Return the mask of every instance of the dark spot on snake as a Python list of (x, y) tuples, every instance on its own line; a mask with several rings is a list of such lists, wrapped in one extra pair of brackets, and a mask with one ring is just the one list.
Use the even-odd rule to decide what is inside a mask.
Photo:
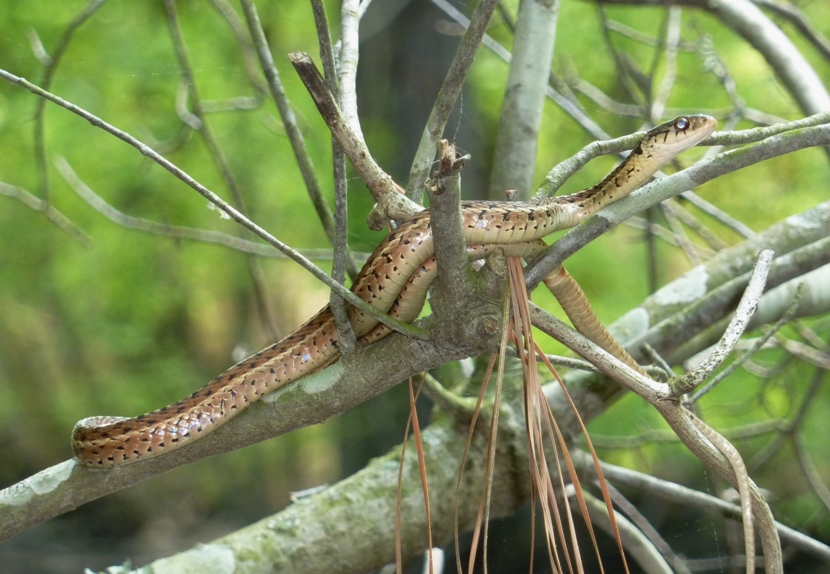
[(275, 374), (276, 372), (274, 368), (270, 368), (269, 370), (271, 374)]

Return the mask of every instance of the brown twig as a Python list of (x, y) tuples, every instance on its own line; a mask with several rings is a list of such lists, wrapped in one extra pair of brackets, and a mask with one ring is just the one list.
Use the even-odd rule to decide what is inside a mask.
[(349, 159), (364, 181), (387, 218), (399, 221), (408, 219), (423, 208), (401, 193), (402, 189), (376, 163), (362, 139), (350, 127), (342, 111), (335, 101), (325, 82), (310, 57), (305, 52), (293, 52), (288, 56), (313, 99), (323, 119)]

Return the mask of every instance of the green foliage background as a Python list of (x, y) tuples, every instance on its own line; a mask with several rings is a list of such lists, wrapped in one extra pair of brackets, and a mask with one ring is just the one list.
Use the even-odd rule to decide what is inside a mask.
[[(0, 180), (48, 199), (95, 242), (87, 249), (22, 203), (0, 196), (0, 484), (5, 487), (69, 456), (69, 434), (76, 420), (96, 414), (132, 415), (158, 408), (192, 392), (238, 359), (270, 342), (256, 310), (246, 256), (221, 247), (157, 237), (117, 226), (82, 202), (51, 165), (62, 155), (89, 186), (124, 213), (161, 222), (238, 233), (235, 225), (208, 208), (204, 199), (130, 147), (63, 110), (46, 105), (47, 193), (36, 163), (33, 140), (35, 96), (8, 84), (0, 84)], [(102, 568), (130, 556), (137, 564), (237, 528), (287, 505), (289, 492), (340, 479), (401, 440), (407, 410), (398, 389), (324, 425), (173, 471), (44, 525), (0, 547), (0, 570), (24, 556), (40, 571), (61, 570), (68, 564)], [(183, 135), (175, 104), (181, 78), (162, 3), (111, 1), (77, 32), (61, 62), (51, 91), (146, 141), (168, 142)], [(446, 19), (429, 3), (381, 3), (366, 16), (359, 87), (364, 135), (380, 163), (403, 182), (424, 121), (458, 39), (443, 32)], [(297, 248), (329, 248), (313, 212), (273, 103), (268, 98), (254, 110), (208, 116), (245, 196), (253, 220)], [(701, 195), (757, 230), (827, 198), (827, 157), (822, 150), (807, 150), (729, 175), (699, 190)], [(613, 321), (648, 295), (644, 245), (638, 231), (622, 227), (585, 249), (568, 264), (605, 322)], [(302, 2), (259, 2), (259, 8), (276, 63), (304, 131), (323, 188), (331, 195), (330, 137), (284, 55), (296, 50), (318, 53), (310, 6)], [(186, 0), (177, 4), (203, 100), (221, 100), (253, 93), (234, 37), (208, 1)], [(505, 63), (483, 48), (472, 70), (460, 109), (446, 132), (474, 156), (465, 178), (465, 193), (472, 197), (484, 189), (507, 71)], [(75, 0), (4, 0), (0, 5), (0, 67), (37, 83), (44, 72), (29, 43), (34, 32), (49, 52), (86, 2)], [(684, 39), (710, 35), (747, 105), (790, 120), (802, 115), (758, 53), (708, 14), (685, 12)], [(596, 8), (588, 2), (562, 1), (556, 48), (556, 71), (577, 73), (616, 99), (626, 97), (603, 39)], [(790, 413), (809, 376), (806, 371), (786, 385), (769, 385), (744, 374), (705, 403), (730, 426)], [(328, 292), (294, 264), (281, 260), (260, 260), (280, 334), (287, 334), (327, 302)], [(668, 107), (686, 111), (727, 109), (730, 102), (696, 53), (680, 53), (678, 78)], [(537, 183), (551, 167), (592, 140), (557, 107), (548, 102), (538, 154)], [(667, 478), (693, 483), (702, 470), (678, 445), (663, 446), (606, 453), (611, 461), (633, 464)], [(167, 157), (218, 194), (228, 196), (214, 163), (197, 134), (184, 133), (185, 141)], [(629, 434), (660, 422), (629, 396), (593, 424), (599, 434)], [(362, 183), (353, 176), (350, 182), (350, 243), (358, 251), (370, 251), (382, 237), (367, 231), (363, 220), (372, 202)], [(797, 525), (815, 516), (816, 503), (799, 479), (781, 476), (769, 487), (786, 499), (788, 518)], [(829, 475), (826, 419), (830, 394), (823, 388), (804, 433), (825, 477)], [(657, 36), (665, 20), (662, 8), (609, 8), (609, 17)], [(637, 131), (640, 122), (600, 110), (587, 99), (582, 101), (611, 135)], [(659, 280), (665, 283), (690, 267), (680, 252), (660, 246)], [(599, 180), (615, 160), (603, 157), (569, 181), (565, 191), (579, 190)], [(619, 37), (614, 41), (647, 70), (655, 49)], [(816, 1), (803, 6), (813, 22), (829, 34), (830, 5)], [(803, 41), (799, 45), (829, 86), (830, 67)], [(497, 19), (489, 33), (509, 47), (509, 29)], [(765, 443), (758, 440), (741, 446), (750, 454)], [(86, 550), (88, 543), (103, 540), (107, 550)], [(825, 514), (819, 528), (827, 541), (830, 528)], [(680, 159), (686, 165), (703, 152), (695, 150)], [(551, 299), (540, 293), (536, 300), (553, 310)], [(329, 4), (330, 19), (336, 22), (339, 6)], [(728, 242), (739, 240), (734, 233), (718, 230)]]

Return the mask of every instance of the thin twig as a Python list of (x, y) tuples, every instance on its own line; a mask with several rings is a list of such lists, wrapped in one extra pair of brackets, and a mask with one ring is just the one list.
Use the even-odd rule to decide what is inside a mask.
[(335, 226), (331, 212), (326, 203), (309, 153), (303, 136), (273, 60), (270, 49), (253, 0), (241, 0), (242, 8), (273, 99), (275, 101), (307, 190), (323, 227), (329, 240), (334, 244)]
[(565, 182), (569, 178), (593, 159), (602, 155), (617, 154), (634, 148), (643, 139), (644, 131), (616, 138), (593, 141), (584, 147), (572, 157), (558, 164), (546, 175), (545, 180), (537, 189), (534, 198), (547, 197), (554, 194)]
[(697, 207), (721, 223), (729, 227), (744, 237), (747, 238), (755, 236), (756, 232), (739, 220), (733, 217), (713, 204), (700, 197), (699, 195), (692, 191), (685, 191), (680, 194), (680, 197)]
[[(702, 223), (698, 219), (682, 206), (676, 200), (672, 199), (662, 203), (661, 205), (666, 206), (681, 222), (689, 227), (693, 230), (716, 251), (722, 250), (728, 247), (728, 243), (723, 240)], [(700, 252), (704, 247), (696, 245), (696, 249)], [(707, 248), (707, 252), (711, 253)]]
[[(384, 172), (372, 157), (360, 135), (351, 129), (350, 125), (328, 89), (322, 77), (308, 54), (301, 52), (294, 52), (288, 56), (315, 103), (321, 115), (335, 138), (368, 187), (374, 198), (381, 207), (385, 216), (396, 221), (403, 221), (420, 211), (422, 207), (408, 199), (402, 192), (402, 188), (395, 183), (389, 175)], [(379, 227), (370, 223), (375, 230)], [(341, 82), (341, 94), (343, 94), (343, 86)]]
[[(55, 167), (73, 190), (94, 209), (118, 225), (131, 229), (162, 236), (178, 239), (183, 239), (216, 244), (227, 248), (262, 257), (286, 259), (287, 255), (266, 244), (253, 242), (237, 236), (216, 231), (165, 224), (125, 214), (108, 203), (91, 189), (74, 171), (65, 158), (58, 156), (54, 163)], [(333, 252), (329, 249), (298, 250), (306, 257), (313, 260), (332, 260)], [(364, 259), (369, 257), (370, 253), (358, 253)], [(0, 193), (4, 192), (0, 183)], [(219, 211), (222, 216), (227, 217), (223, 212)]]
[[(334, 257), (332, 269), (332, 279), (344, 285), (347, 269), (353, 280), (357, 273), (356, 265), (348, 250), (348, 213), (346, 169), (344, 152), (332, 137), (332, 158), (335, 193), (335, 214)], [(325, 8), (322, 0), (312, 0), (312, 6), (322, 61), (326, 77), (326, 84), (330, 92), (338, 97), (339, 91), (333, 51)], [(356, 344), (356, 337), (348, 317), (345, 301), (332, 291), (329, 302), (335, 320), (341, 354), (345, 355), (351, 352)]]
[(119, 129), (81, 108), (51, 93), (44, 90), (22, 78), (0, 68), (0, 78), (19, 86), (68, 110), (83, 118), (93, 125), (107, 132), (134, 147), (141, 153), (154, 161), (200, 194), (238, 223), (251, 231), (256, 235), (284, 253), (332, 289), (337, 291), (353, 305), (359, 308), (389, 327), (396, 331), (421, 340), (426, 336), (423, 330), (408, 324), (402, 323), (377, 310), (343, 286), (331, 279), (328, 275), (298, 252), (276, 238), (228, 204), (218, 196), (171, 162), (131, 135)]
[[(670, 95), (677, 76), (677, 58), (680, 40), (681, 40), (682, 12), (678, 6), (668, 6), (666, 20), (665, 46), (663, 52), (665, 63), (663, 77), (653, 97), (649, 115), (650, 123), (655, 124), (662, 118)], [(659, 61), (656, 57), (651, 75), (656, 74), (656, 69)]]
[[(267, 83), (263, 79), (257, 66), (257, 56), (251, 38), (246, 32), (244, 25), (231, 5), (225, 0), (210, 0), (212, 4), (225, 20), (232, 31), (241, 50), (246, 75), (258, 94), (253, 98), (236, 98), (227, 101), (226, 105), (235, 106), (230, 109), (251, 109), (260, 105), (268, 91)], [(203, 112), (208, 113), (214, 111), (223, 111), (228, 108), (219, 109), (221, 102), (203, 102)]]
[[(51, 56), (45, 54), (41, 59), (45, 68), (41, 85), (44, 90), (49, 90), (58, 66), (75, 32), (94, 15), (94, 14), (107, 0), (91, 0), (84, 10), (74, 18), (66, 28), (57, 43)], [(50, 191), (46, 153), (44, 116), (45, 100), (39, 99), (35, 103), (34, 124), (35, 157), (37, 166), (37, 171), (40, 177), (40, 194), (45, 201), (50, 202)]]
[(668, 202), (664, 202), (659, 206), (671, 228), (675, 239), (685, 254), (691, 266), (695, 267), (702, 262), (701, 258), (697, 251), (696, 247), (689, 238), (682, 226), (672, 207), (667, 207)]
[(423, 194), (423, 185), (427, 178), (436, 152), (436, 148), (471, 66), (478, 47), (486, 31), (494, 10), (499, 3), (497, 0), (482, 0), (477, 6), (454, 57), (432, 109), (415, 155), (406, 188), (408, 197), (417, 203), (421, 202)]
[[(608, 480), (645, 491), (661, 498), (687, 506), (693, 506), (708, 512), (719, 513), (737, 519), (741, 517), (741, 510), (739, 506), (725, 501), (715, 496), (701, 492), (639, 472), (603, 462), (600, 467)], [(776, 522), (775, 527), (782, 539), (804, 551), (825, 561), (830, 563), (830, 547), (793, 529)], [(588, 453), (574, 453), (575, 459), (578, 455), (580, 465), (587, 470), (593, 466)]]
[[(595, 139), (610, 139), (609, 135), (577, 105), (550, 86), (546, 87), (545, 93), (546, 97), (552, 100), (577, 122), (581, 127)], [(433, 4), (440, 8), (446, 15), (465, 28), (469, 25), (470, 20), (447, 0), (432, 0)], [(488, 35), (485, 35), (481, 43), (507, 64), (511, 64), (512, 56), (508, 50)]]
[[(197, 121), (193, 127), (201, 136), (222, 177), (236, 208), (241, 213), (247, 215), (248, 210), (229, 162), (203, 112), (201, 99), (178, 15), (175, 0), (164, 0), (170, 31), (189, 101), (193, 109), (193, 115)], [(250, 255), (246, 261), (260, 320), (270, 340), (276, 340), (279, 332), (271, 309), (270, 299), (258, 260)]]
[(85, 247), (90, 248), (95, 244), (94, 240), (51, 204), (22, 188), (2, 182), (0, 182), (0, 194), (18, 200), (28, 207), (35, 211), (42, 212), (46, 218), (71, 237)]
[(741, 505), (741, 514), (744, 532), (746, 563), (746, 574), (755, 574), (755, 543), (754, 522), (749, 481), (746, 467), (737, 449), (717, 431), (689, 411), (689, 419), (702, 434), (729, 460), (736, 478)]
[[(647, 430), (636, 428), (637, 434), (622, 436), (611, 436), (592, 434), (592, 441), (595, 446), (607, 449), (619, 449), (630, 450), (653, 444), (666, 444), (679, 442), (678, 436), (669, 429), (657, 429)], [(724, 430), (722, 434), (730, 440), (737, 440), (753, 438), (772, 433), (780, 433), (787, 430), (790, 426), (786, 419), (774, 419), (762, 421)]]
[(342, 114), (346, 125), (353, 133), (356, 139), (365, 147), (365, 141), (358, 116), (356, 87), (357, 69), (359, 57), (359, 40), (360, 0), (343, 0), (341, 10), (341, 35), (339, 55), (340, 69), (339, 75), (340, 93), (340, 102), (343, 110)]
[(695, 403), (703, 396), (709, 392), (727, 377), (740, 367), (765, 345), (768, 340), (775, 336), (778, 331), (790, 322), (798, 309), (803, 291), (798, 289), (792, 303), (786, 313), (762, 336), (757, 339), (748, 350), (744, 352), (722, 371), (694, 393), (688, 400), (691, 403)]
[(781, 16), (791, 22), (801, 33), (822, 55), (826, 60), (830, 60), (830, 40), (825, 36), (808, 20), (797, 6), (789, 3), (776, 0), (752, 0), (752, 2)]
[(717, 369), (730, 353), (745, 330), (758, 305), (760, 298), (763, 293), (773, 257), (773, 251), (765, 250), (758, 254), (755, 266), (744, 294), (726, 331), (719, 342), (704, 362), (692, 372), (674, 378), (670, 383), (672, 390), (673, 396), (680, 396), (695, 389)]

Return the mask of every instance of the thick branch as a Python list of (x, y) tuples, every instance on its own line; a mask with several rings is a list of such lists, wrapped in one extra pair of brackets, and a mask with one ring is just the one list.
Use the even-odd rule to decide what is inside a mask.
[(520, 198), (525, 199), (530, 195), (543, 107), (551, 66), (558, 13), (558, 0), (526, 0), (520, 3), (511, 65), (506, 87), (505, 98), (500, 114), (494, 154), (493, 166), (488, 194), (489, 199), (502, 200), (505, 190), (518, 189)]

